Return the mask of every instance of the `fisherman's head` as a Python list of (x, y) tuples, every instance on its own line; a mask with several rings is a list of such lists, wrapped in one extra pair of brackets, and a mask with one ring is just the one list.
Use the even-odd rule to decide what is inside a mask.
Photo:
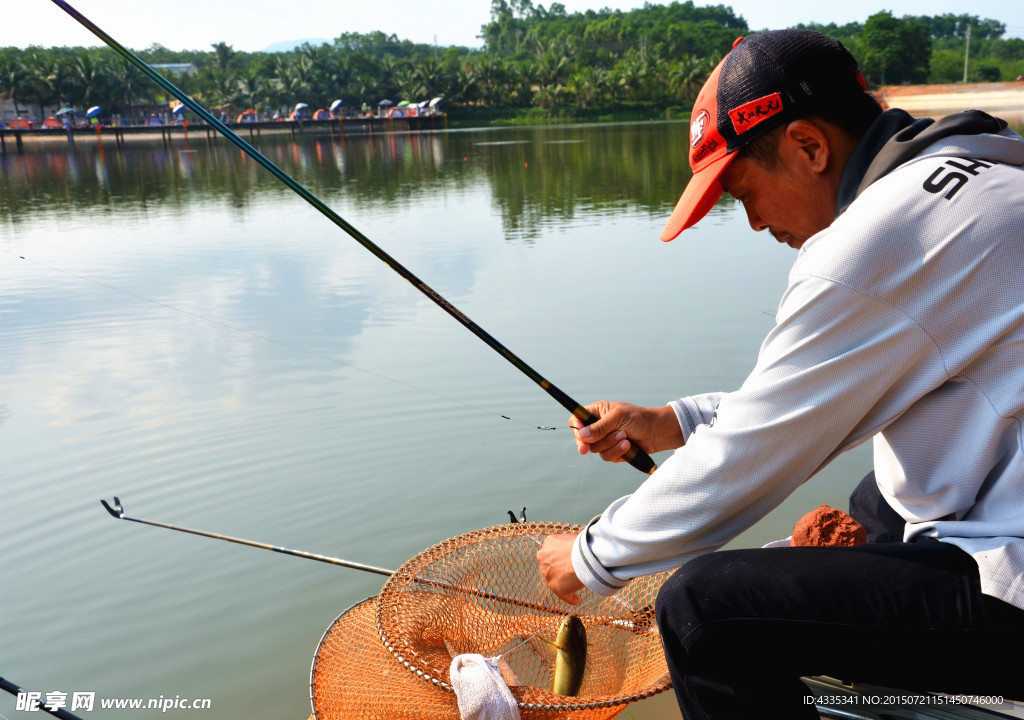
[(697, 98), (691, 117), (689, 159), (693, 175), (660, 237), (667, 242), (705, 216), (725, 190), (744, 202), (753, 229), (769, 229), (779, 240), (797, 248), (811, 235), (827, 226), (834, 215), (835, 197), (827, 198), (838, 190), (838, 179), (850, 151), (882, 109), (870, 93), (853, 57), (838, 41), (810, 30), (781, 30), (756, 34), (736, 41), (732, 49), (711, 74)]

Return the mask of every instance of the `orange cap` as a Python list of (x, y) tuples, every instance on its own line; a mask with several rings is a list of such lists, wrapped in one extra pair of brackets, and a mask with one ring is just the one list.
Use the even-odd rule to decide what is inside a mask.
[(827, 109), (837, 109), (845, 114), (874, 119), (880, 111), (877, 103), (865, 90), (865, 83), (851, 54), (836, 40), (809, 30), (781, 30), (758, 33), (735, 41), (732, 49), (714, 69), (698, 95), (691, 115), (689, 160), (692, 176), (660, 236), (661, 241), (670, 241), (704, 217), (722, 195), (721, 176), (737, 156), (737, 152), (784, 122)]
[(726, 140), (719, 130), (717, 93), (721, 71), (725, 61), (724, 57), (711, 74), (697, 97), (691, 117), (689, 163), (693, 174), (660, 236), (661, 241), (671, 241), (684, 230), (694, 225), (708, 213), (724, 192), (718, 179), (735, 157), (735, 151), (729, 153)]

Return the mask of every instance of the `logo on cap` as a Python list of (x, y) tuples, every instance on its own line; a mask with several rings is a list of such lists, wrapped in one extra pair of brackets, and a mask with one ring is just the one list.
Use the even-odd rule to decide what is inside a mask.
[(709, 112), (703, 109), (691, 123), (690, 131), (691, 143), (691, 147), (695, 148), (700, 144), (703, 139), (707, 125), (710, 120)]
[(738, 135), (748, 131), (761, 122), (781, 112), (783, 108), (781, 95), (777, 92), (749, 102), (729, 111), (729, 116), (732, 121), (734, 129)]

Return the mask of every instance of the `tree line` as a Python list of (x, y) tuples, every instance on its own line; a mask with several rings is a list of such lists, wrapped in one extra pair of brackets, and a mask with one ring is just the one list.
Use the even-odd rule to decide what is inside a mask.
[[(704, 80), (738, 36), (751, 32), (745, 20), (725, 5), (697, 7), (690, 0), (623, 11), (607, 9), (568, 13), (562, 4), (533, 5), (532, 0), (491, 0), (490, 21), (481, 28), (482, 48), (418, 44), (383, 33), (342, 33), (329, 43), (302, 46), (286, 52), (240, 52), (224, 41), (207, 50), (176, 51), (156, 44), (136, 53), (149, 64), (194, 63), (196, 74), (175, 74), (173, 82), (207, 107), (287, 112), (297, 101), (324, 108), (340, 98), (348, 108), (402, 99), (413, 101), (444, 97), (451, 116), (591, 117), (604, 113), (649, 116), (688, 112)], [(1024, 73), (1024, 40), (1004, 38), (1005, 24), (968, 15), (899, 18), (881, 11), (860, 24), (807, 26), (841, 40), (860, 61), (870, 83), (953, 82), (963, 79), (964, 51), (970, 31), (969, 80), (1011, 80)], [(131, 117), (139, 106), (168, 100), (161, 89), (108, 48), (0, 48), (0, 93), (15, 103), (16, 109), (102, 106), (105, 112)]]
[(816, 30), (838, 39), (856, 56), (868, 81), (879, 85), (909, 83), (953, 83), (964, 81), (965, 55), (969, 51), (967, 78), (968, 82), (989, 82), (1014, 80), (1024, 74), (1024, 40), (1017, 38), (1003, 39), (1007, 26), (998, 21), (965, 14), (946, 14), (938, 16), (905, 16), (897, 19), (890, 11), (873, 14), (865, 23), (851, 23), (840, 26), (808, 24), (797, 26)]

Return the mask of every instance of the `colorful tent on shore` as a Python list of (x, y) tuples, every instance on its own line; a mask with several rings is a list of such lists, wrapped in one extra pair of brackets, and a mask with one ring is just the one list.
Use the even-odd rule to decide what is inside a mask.
[(289, 114), (288, 119), (291, 120), (301, 120), (310, 118), (309, 105), (305, 103), (301, 102), (296, 104), (294, 110)]

